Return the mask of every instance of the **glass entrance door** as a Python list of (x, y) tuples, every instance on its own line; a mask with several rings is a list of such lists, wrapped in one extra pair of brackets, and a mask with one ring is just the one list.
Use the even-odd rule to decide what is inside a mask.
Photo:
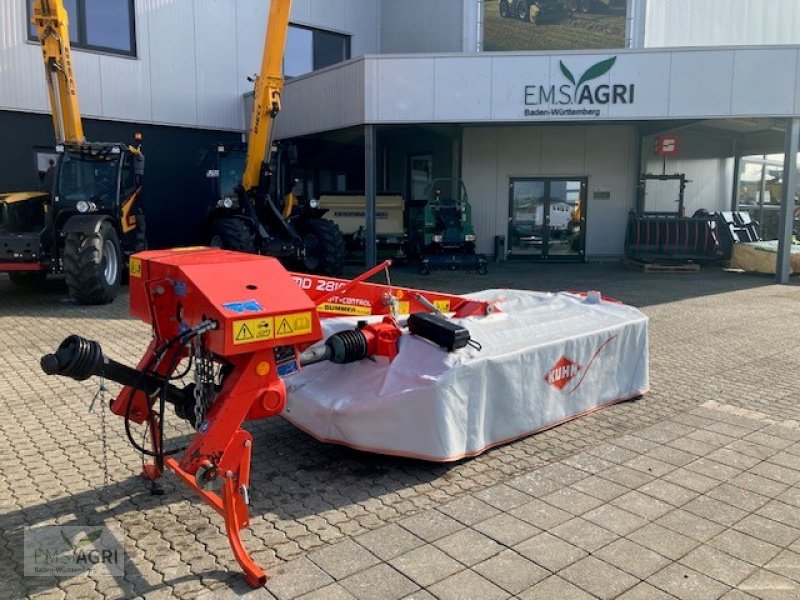
[(542, 258), (556, 260), (582, 259), (583, 255), (587, 182), (585, 178), (513, 178), (510, 183), (509, 238), (509, 257)]

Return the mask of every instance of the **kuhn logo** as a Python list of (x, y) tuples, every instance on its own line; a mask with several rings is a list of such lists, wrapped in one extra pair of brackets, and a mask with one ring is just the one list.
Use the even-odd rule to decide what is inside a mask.
[(573, 378), (581, 371), (581, 366), (565, 356), (562, 356), (550, 370), (545, 374), (544, 381), (561, 391), (569, 382)]

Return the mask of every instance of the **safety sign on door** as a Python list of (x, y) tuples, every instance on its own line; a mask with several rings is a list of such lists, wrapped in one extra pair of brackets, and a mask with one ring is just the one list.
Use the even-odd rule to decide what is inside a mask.
[(232, 334), (232, 340), (235, 345), (260, 342), (275, 338), (274, 322), (274, 318), (268, 317), (235, 321), (233, 325)]

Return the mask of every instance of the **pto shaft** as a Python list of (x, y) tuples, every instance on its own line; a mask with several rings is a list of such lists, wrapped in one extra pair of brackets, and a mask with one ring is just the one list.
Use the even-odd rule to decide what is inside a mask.
[[(55, 353), (44, 355), (40, 361), (41, 368), (47, 375), (58, 375), (71, 378), (77, 381), (84, 381), (93, 376), (100, 376), (125, 386), (137, 388), (149, 396), (158, 393), (164, 386), (164, 381), (155, 375), (140, 371), (105, 357), (99, 343), (73, 334), (63, 341)], [(183, 402), (185, 394), (182, 390), (171, 384), (166, 384), (166, 400), (175, 404)]]

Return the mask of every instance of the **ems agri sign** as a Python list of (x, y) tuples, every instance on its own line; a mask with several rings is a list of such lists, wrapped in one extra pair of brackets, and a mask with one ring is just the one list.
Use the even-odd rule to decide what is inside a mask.
[(619, 104), (633, 104), (635, 97), (635, 84), (629, 83), (592, 84), (592, 82), (611, 71), (617, 60), (615, 56), (594, 64), (578, 77), (563, 61), (559, 61), (561, 81), (547, 84), (538, 84), (526, 85), (524, 90), (525, 116), (534, 117), (568, 116), (589, 117), (599, 117), (601, 113), (600, 107)]

